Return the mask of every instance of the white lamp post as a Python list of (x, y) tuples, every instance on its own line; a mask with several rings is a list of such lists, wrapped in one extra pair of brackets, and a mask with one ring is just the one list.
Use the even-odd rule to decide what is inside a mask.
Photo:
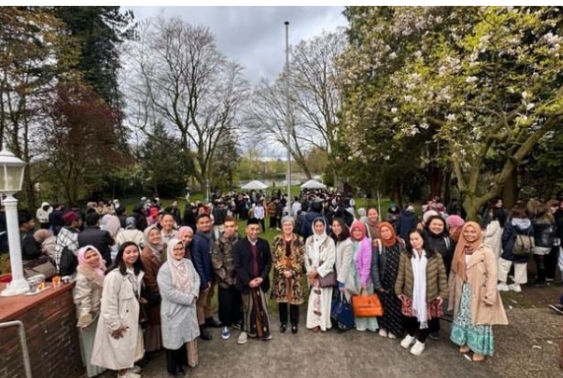
[(29, 284), (25, 278), (23, 273), (21, 243), (20, 240), (17, 209), (17, 200), (12, 195), (21, 190), (24, 176), (24, 172), (26, 163), (18, 158), (12, 153), (3, 148), (0, 152), (0, 193), (7, 195), (3, 202), (5, 209), (7, 228), (11, 266), (12, 281), (7, 286), (7, 288), (0, 293), (1, 296), (10, 296), (24, 294), (30, 290)]

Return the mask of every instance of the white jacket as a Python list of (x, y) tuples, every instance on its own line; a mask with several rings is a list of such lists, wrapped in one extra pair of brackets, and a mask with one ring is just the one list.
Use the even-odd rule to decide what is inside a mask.
[[(41, 207), (37, 209), (36, 213), (36, 217), (39, 223), (48, 223), (49, 221), (49, 215), (53, 210), (53, 209), (49, 204), (48, 202), (42, 202)], [(49, 206), (49, 207), (46, 211), (42, 209), (45, 206)]]
[[(140, 296), (143, 274), (142, 270), (136, 277), (129, 271), (123, 276), (118, 268), (108, 273), (104, 280), (100, 314), (92, 353), (91, 364), (114, 370), (118, 370), (130, 368), (134, 365), (138, 339), (138, 333), (142, 331), (139, 326), (139, 318), (140, 306), (135, 293), (133, 282), (136, 281), (137, 291), (137, 296)], [(122, 338), (116, 339), (110, 336), (112, 332), (121, 326), (127, 327)]]

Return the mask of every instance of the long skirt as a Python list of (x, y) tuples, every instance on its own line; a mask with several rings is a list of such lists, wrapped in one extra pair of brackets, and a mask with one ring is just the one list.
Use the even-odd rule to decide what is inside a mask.
[(306, 326), (309, 330), (319, 326), (322, 331), (332, 328), (331, 317), (331, 304), (333, 287), (321, 288), (315, 284), (311, 289), (308, 301)]
[(402, 304), (400, 299), (395, 295), (391, 293), (378, 293), (384, 308), (384, 313), (382, 317), (378, 318), (378, 321), (381, 328), (389, 332), (398, 337), (402, 336), (404, 333), (404, 326), (402, 318), (401, 308)]
[(270, 331), (268, 310), (266, 298), (261, 288), (250, 289), (249, 293), (241, 294), (243, 307), (243, 330), (247, 332), (249, 337), (266, 338), (270, 335)]
[(86, 368), (86, 372), (88, 377), (93, 377), (103, 373), (105, 370), (104, 368), (91, 364), (90, 361), (91, 360), (95, 337), (98, 324), (98, 319), (94, 319), (96, 320), (88, 327), (79, 330), (80, 347), (81, 353), (82, 361)]
[(491, 356), (493, 355), (494, 345), (493, 334), (491, 325), (472, 325), (471, 308), (471, 289), (469, 283), (465, 282), (462, 287), (462, 292), (459, 309), (453, 323), (450, 337), (451, 341), (460, 346), (467, 345), (474, 353)]

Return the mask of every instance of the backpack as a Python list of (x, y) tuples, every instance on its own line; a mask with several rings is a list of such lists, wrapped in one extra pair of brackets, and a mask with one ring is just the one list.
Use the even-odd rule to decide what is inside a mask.
[(66, 246), (62, 250), (60, 257), (59, 268), (59, 275), (64, 276), (70, 276), (74, 274), (78, 265), (78, 260), (76, 255)]
[(529, 257), (533, 255), (534, 243), (532, 236), (526, 235), (516, 234), (516, 239), (514, 245), (513, 252), (514, 256)]

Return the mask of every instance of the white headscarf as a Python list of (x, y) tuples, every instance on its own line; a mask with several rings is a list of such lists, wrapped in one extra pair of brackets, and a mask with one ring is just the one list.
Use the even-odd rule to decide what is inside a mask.
[(174, 248), (180, 243), (184, 248), (184, 245), (182, 241), (175, 238), (170, 241), (167, 246), (167, 260), (171, 274), (172, 279), (172, 283), (175, 288), (185, 293), (191, 292), (192, 286), (192, 277), (189, 276), (189, 271), (186, 262), (184, 258), (178, 260), (174, 257), (173, 252)]
[[(319, 250), (321, 245), (325, 242), (328, 236), (326, 232), (326, 222), (324, 218), (318, 217), (313, 220), (312, 226), (313, 238), (313, 246), (315, 250)], [(320, 221), (323, 223), (324, 227), (322, 233), (318, 234), (316, 233), (315, 228), (315, 224)]]

